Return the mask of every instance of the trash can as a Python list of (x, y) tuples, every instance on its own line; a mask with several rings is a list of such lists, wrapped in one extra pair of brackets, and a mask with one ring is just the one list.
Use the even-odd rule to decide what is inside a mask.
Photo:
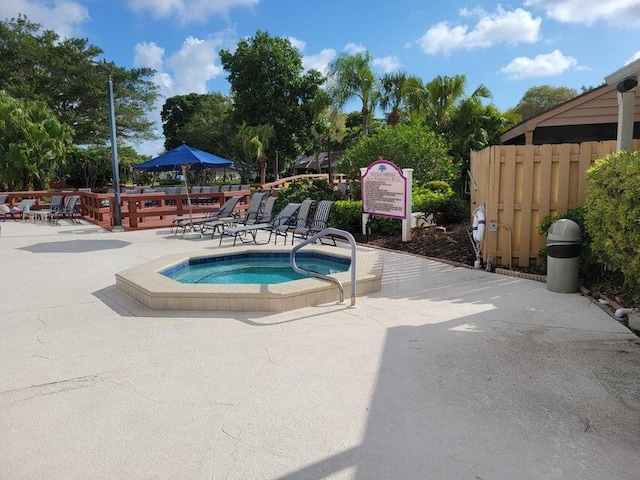
[(574, 293), (578, 291), (579, 287), (579, 271), (580, 247), (582, 239), (580, 226), (573, 221), (568, 219), (560, 219), (552, 224), (547, 236), (547, 290), (560, 293)]

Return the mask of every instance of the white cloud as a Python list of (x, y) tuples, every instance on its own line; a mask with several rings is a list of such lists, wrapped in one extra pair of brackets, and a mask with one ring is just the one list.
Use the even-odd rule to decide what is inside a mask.
[[(159, 86), (160, 96), (153, 109), (148, 115), (149, 120), (154, 123), (156, 135), (162, 136), (162, 124), (160, 114), (166, 98), (173, 96), (194, 93), (207, 93), (207, 82), (221, 75), (223, 70), (219, 62), (218, 52), (235, 34), (230, 31), (224, 31), (205, 40), (192, 37), (186, 38), (179, 51), (167, 56), (164, 48), (152, 42), (148, 43), (144, 42), (136, 44), (134, 58), (134, 67), (149, 67), (156, 71), (152, 81)], [(141, 154), (150, 155), (157, 155), (163, 151), (163, 139), (139, 144), (135, 147)]]
[(527, 6), (538, 7), (545, 10), (546, 15), (561, 22), (568, 23), (577, 23), (590, 25), (598, 21), (603, 21), (611, 25), (626, 26), (640, 26), (640, 0), (527, 0), (523, 3)]
[(625, 66), (626, 65), (630, 63), (639, 59), (640, 59), (640, 51), (637, 51), (630, 59), (625, 62)]
[(319, 54), (315, 55), (308, 55), (302, 57), (302, 64), (305, 71), (311, 69), (315, 69), (319, 71), (324, 75), (326, 75), (328, 70), (328, 64), (335, 58), (337, 53), (334, 49), (323, 49)]
[(302, 52), (305, 50), (306, 46), (306, 42), (305, 42), (294, 37), (287, 37), (292, 46)]
[(140, 12), (145, 12), (156, 18), (167, 18), (174, 17), (183, 23), (206, 23), (211, 16), (218, 15), (227, 15), (230, 10), (239, 7), (252, 7), (258, 4), (261, 0), (129, 0), (129, 5), (132, 10)]
[(572, 57), (563, 55), (558, 49), (551, 53), (538, 55), (534, 58), (522, 57), (517, 57), (504, 67), (500, 71), (512, 79), (519, 79), (535, 77), (552, 76), (558, 75), (563, 73), (570, 68), (578, 68), (578, 61)]
[(399, 61), (398, 57), (394, 56), (384, 56), (386, 57), (377, 58), (373, 59), (372, 64), (375, 67), (379, 68), (383, 73), (387, 73), (395, 71), (399, 69), (401, 65), (400, 61)]
[(192, 37), (187, 37), (180, 50), (165, 58), (165, 49), (154, 43), (140, 43), (135, 46), (134, 67), (148, 67), (156, 70), (156, 76), (154, 80), (160, 87), (162, 96), (170, 96), (191, 93), (207, 93), (207, 82), (221, 75), (223, 70), (218, 61), (218, 52), (222, 43), (220, 38), (212, 38), (203, 40)]
[(366, 49), (363, 45), (359, 44), (351, 43), (349, 43), (344, 47), (343, 51), (344, 51), (352, 55), (366, 51)]
[(498, 44), (534, 43), (540, 40), (540, 32), (541, 18), (533, 18), (531, 13), (519, 8), (508, 12), (498, 5), (495, 13), (489, 13), (477, 8), (472, 11), (464, 9), (460, 12), (463, 17), (479, 16), (478, 22), (471, 28), (467, 25), (450, 26), (447, 22), (441, 22), (433, 26), (416, 42), (426, 53), (434, 55), (439, 53), (448, 54), (455, 50), (485, 48)]
[(87, 9), (78, 2), (62, 0), (53, 3), (49, 1), (41, 0), (5, 0), (0, 3), (0, 19), (17, 18), (19, 14), (26, 16), (30, 21), (40, 24), (46, 29), (53, 30), (63, 39), (72, 37), (79, 34), (79, 25), (91, 19)]

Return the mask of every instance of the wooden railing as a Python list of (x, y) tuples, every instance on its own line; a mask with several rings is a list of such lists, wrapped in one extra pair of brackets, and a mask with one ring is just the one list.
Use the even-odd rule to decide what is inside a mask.
[[(175, 216), (185, 216), (190, 214), (186, 194), (168, 194), (160, 193), (121, 194), (121, 203), (122, 223), (125, 230), (134, 230), (168, 227)], [(6, 192), (8, 204), (14, 205), (24, 198), (31, 198), (36, 200), (32, 208), (36, 210), (48, 207), (50, 196), (59, 195), (65, 196), (74, 195), (80, 195), (81, 199), (80, 208), (82, 216), (88, 221), (107, 229), (112, 228), (115, 197), (114, 193), (97, 193), (72, 190), (59, 191), (54, 190), (38, 191)], [(193, 214), (201, 214), (218, 208), (229, 198), (235, 195), (239, 195), (243, 197), (238, 207), (239, 212), (244, 210), (249, 202), (251, 191), (246, 190), (211, 193), (200, 193), (190, 194)]]
[[(266, 183), (261, 185), (260, 188), (266, 191), (277, 189), (285, 187), (289, 184), (302, 179), (323, 179), (328, 181), (328, 174), (301, 174), (283, 178), (272, 182)], [(345, 183), (345, 174), (332, 174), (334, 184)]]
[[(134, 230), (168, 227), (175, 216), (187, 216), (189, 212), (186, 194), (169, 194), (161, 192), (145, 193), (127, 193), (121, 192), (121, 203), (122, 223), (125, 230)], [(115, 205), (114, 193), (99, 193), (68, 189), (70, 190), (52, 190), (7, 192), (7, 203), (14, 206), (20, 200), (26, 198), (36, 199), (33, 210), (47, 208), (51, 195), (80, 195), (81, 199), (80, 206), (81, 214), (87, 221), (108, 229), (112, 228)], [(251, 191), (247, 189), (212, 193), (190, 193), (193, 214), (200, 214), (218, 208), (229, 198), (240, 194), (243, 198), (238, 208), (241, 212), (248, 205)], [(301, 179), (328, 179), (328, 174), (300, 174), (254, 187), (268, 192), (277, 190)], [(334, 184), (344, 183), (344, 175), (334, 174)]]

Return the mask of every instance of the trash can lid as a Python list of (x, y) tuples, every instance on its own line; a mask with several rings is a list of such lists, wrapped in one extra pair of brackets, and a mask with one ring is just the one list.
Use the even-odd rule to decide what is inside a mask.
[(548, 232), (547, 238), (547, 242), (552, 242), (556, 241), (565, 242), (581, 242), (581, 229), (577, 223), (568, 219), (560, 219), (553, 223)]

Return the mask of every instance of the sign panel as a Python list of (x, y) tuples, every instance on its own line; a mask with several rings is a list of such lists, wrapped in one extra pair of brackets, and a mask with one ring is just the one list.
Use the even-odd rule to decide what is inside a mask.
[(376, 162), (372, 163), (361, 176), (363, 212), (379, 216), (383, 216), (400, 219), (406, 219), (406, 209), (407, 179), (396, 165), (392, 163), (379, 158)]

